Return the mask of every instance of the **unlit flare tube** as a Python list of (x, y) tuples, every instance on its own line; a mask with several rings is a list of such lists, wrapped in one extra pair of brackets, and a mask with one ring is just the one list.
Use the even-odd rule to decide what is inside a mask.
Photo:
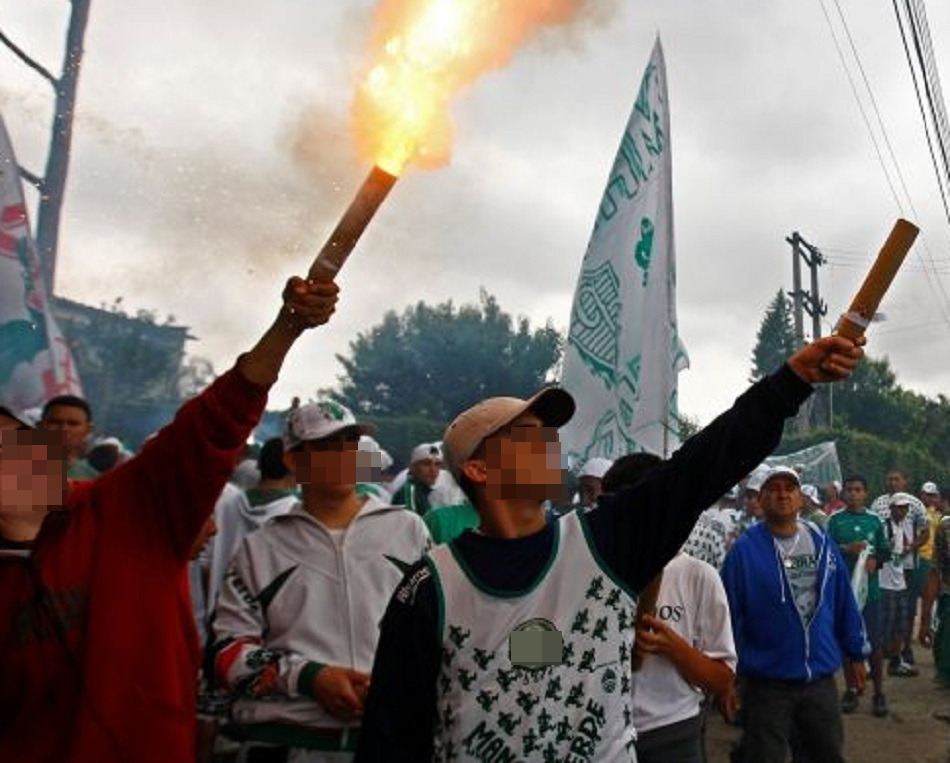
[(853, 340), (863, 335), (874, 316), (883, 298), (916, 238), (919, 232), (918, 227), (904, 219), (898, 218), (858, 292), (852, 301), (848, 311), (842, 315), (833, 333)]
[(394, 185), (398, 177), (374, 166), (365, 180), (351, 203), (310, 267), (308, 274), (308, 279), (322, 281), (333, 280), (354, 248), (360, 237)]

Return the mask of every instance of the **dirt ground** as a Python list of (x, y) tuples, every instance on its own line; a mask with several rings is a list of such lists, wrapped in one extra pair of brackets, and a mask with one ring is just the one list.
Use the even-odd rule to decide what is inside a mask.
[[(859, 709), (853, 714), (844, 716), (846, 760), (852, 763), (950, 763), (950, 724), (934, 718), (934, 712), (950, 713), (950, 691), (938, 688), (933, 681), (933, 664), (930, 652), (918, 646), (914, 652), (920, 672), (919, 676), (906, 678), (885, 676), (883, 689), (888, 701), (891, 715), (880, 720), (871, 714), (870, 690), (862, 697)], [(724, 723), (720, 717), (709, 717), (706, 738), (708, 763), (729, 763), (729, 751), (733, 741), (739, 738), (740, 730)], [(842, 682), (839, 674), (839, 689)]]

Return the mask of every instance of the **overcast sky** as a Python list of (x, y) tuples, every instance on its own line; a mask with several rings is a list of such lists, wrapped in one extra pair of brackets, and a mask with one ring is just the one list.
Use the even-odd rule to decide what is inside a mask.
[[(663, 40), (669, 74), (680, 330), (693, 366), (680, 376), (680, 410), (706, 423), (746, 387), (755, 335), (765, 308), (779, 288), (791, 289), (791, 254), (784, 238), (796, 229), (830, 256), (820, 275), (821, 294), (829, 306), (826, 330), (849, 301), (895, 218), (901, 214), (875, 152), (817, 0), (593, 0), (599, 11), (567, 30), (546, 34), (521, 52), (510, 67), (486, 77), (454, 104), (457, 138), (450, 167), (403, 177), (343, 271), (341, 305), (331, 325), (305, 338), (294, 351), (272, 398), (272, 407), (334, 383), (341, 369), (332, 356), (391, 309), (422, 301), (474, 302), (483, 286), (510, 312), (566, 327), (575, 282), (604, 185), (656, 34)], [(354, 155), (346, 117), (370, 24), (371, 3), (364, 0), (278, 0), (237, 4), (230, 0), (94, 0), (90, 14), (57, 278), (58, 294), (98, 306), (122, 296), (129, 310), (148, 309), (192, 327), (191, 353), (208, 357), (221, 372), (270, 322), (285, 277), (305, 271), (368, 169)], [(869, 353), (889, 358), (903, 386), (931, 395), (950, 392), (950, 226), (944, 216), (892, 8), (887, 1), (840, 0), (917, 214), (911, 212), (892, 165), (888, 168), (906, 214), (919, 223), (924, 233), (883, 306), (888, 320), (870, 332)], [(47, 84), (0, 47), (0, 106), (21, 163), (38, 174), (44, 166), (52, 104)], [(68, 13), (63, 0), (0, 0), (0, 28), (52, 70), (60, 66)], [(950, 89), (950, 2), (927, 3), (937, 65)], [(824, 0), (842, 45), (848, 47), (833, 0)]]

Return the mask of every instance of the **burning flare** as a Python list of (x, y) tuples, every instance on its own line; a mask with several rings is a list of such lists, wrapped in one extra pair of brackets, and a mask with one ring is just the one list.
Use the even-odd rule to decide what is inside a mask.
[(518, 48), (543, 27), (571, 23), (585, 6), (594, 6), (594, 0), (382, 0), (377, 10), (376, 25), (371, 44), (371, 62), (357, 90), (353, 112), (353, 122), (360, 154), (391, 175), (399, 175), (410, 161), (427, 169), (445, 164), (449, 159), (453, 134), (448, 103), (457, 92), (487, 72), (507, 65)]

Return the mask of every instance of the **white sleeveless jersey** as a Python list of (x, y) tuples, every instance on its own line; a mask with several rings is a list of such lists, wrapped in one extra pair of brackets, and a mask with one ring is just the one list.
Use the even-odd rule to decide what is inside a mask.
[(461, 564), (449, 545), (435, 547), (428, 556), (439, 599), (442, 661), (437, 683), (437, 714), (433, 762), (478, 761), (485, 763), (629, 763), (636, 760), (630, 696), (631, 654), (635, 600), (608, 568), (600, 562), (577, 512), (562, 517), (555, 526), (555, 541), (550, 562), (529, 590), (515, 593), (492, 591)]

